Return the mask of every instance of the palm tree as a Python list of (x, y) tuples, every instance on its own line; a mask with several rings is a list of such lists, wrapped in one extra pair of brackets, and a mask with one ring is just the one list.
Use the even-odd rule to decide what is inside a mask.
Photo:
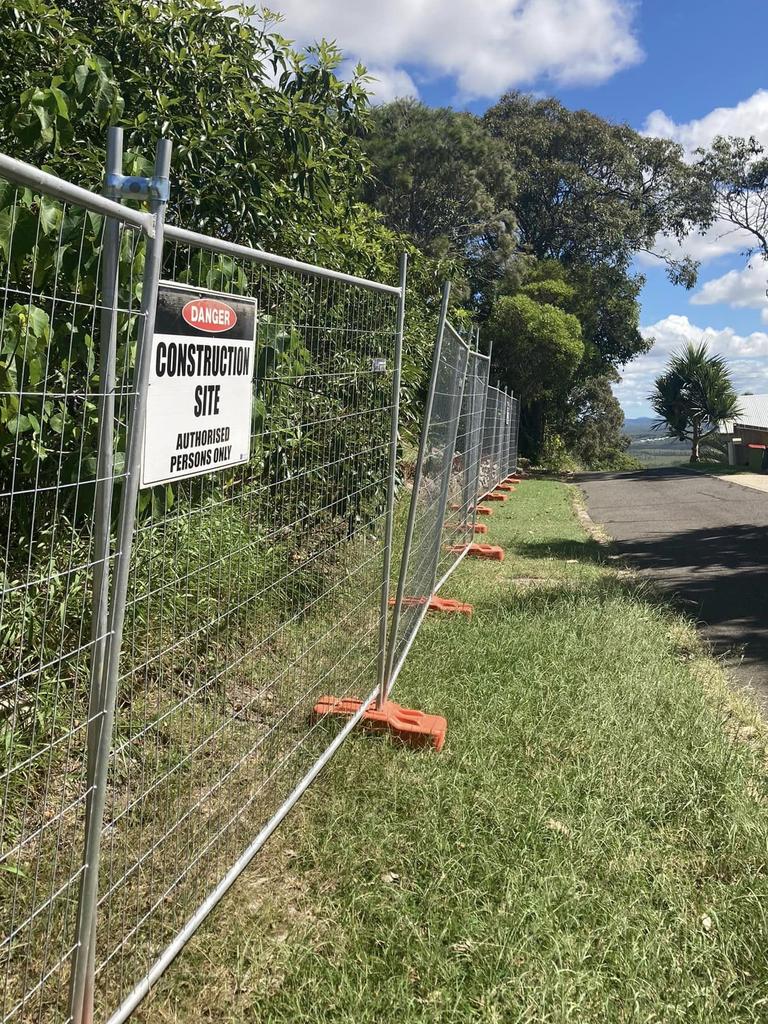
[(691, 442), (691, 464), (700, 461), (700, 444), (717, 432), (722, 421), (733, 419), (739, 412), (739, 400), (732, 383), (730, 371), (722, 356), (710, 355), (707, 345), (688, 343), (683, 349), (673, 354), (665, 372), (655, 380), (655, 391), (650, 397), (651, 406), (660, 418), (653, 429), (666, 427), (671, 436)]

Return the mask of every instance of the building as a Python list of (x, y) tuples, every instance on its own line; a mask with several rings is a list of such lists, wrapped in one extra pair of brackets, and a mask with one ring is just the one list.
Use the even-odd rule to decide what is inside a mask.
[(744, 395), (739, 397), (740, 413), (731, 421), (726, 421), (721, 424), (721, 437), (728, 442), (728, 464), (735, 465), (748, 466), (755, 471), (768, 471), (768, 395)]

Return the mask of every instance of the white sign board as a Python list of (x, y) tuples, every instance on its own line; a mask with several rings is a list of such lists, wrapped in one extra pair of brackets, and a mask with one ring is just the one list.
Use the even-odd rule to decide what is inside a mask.
[(172, 482), (247, 462), (250, 454), (251, 407), (255, 354), (256, 300), (190, 288), (184, 285), (160, 283), (147, 396), (141, 480), (142, 488)]

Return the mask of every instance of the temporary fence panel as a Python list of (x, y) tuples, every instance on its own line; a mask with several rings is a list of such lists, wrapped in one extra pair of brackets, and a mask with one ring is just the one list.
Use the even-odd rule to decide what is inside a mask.
[[(138, 270), (151, 217), (74, 188), (11, 159), (0, 156), (0, 273), (3, 277), (0, 316), (0, 520), (3, 530), (0, 611), (0, 747), (2, 751), (2, 811), (0, 815), (0, 916), (2, 920), (0, 956), (3, 966), (2, 1021), (67, 1021), (70, 963), (79, 943), (77, 920), (78, 894), (83, 878), (83, 838), (93, 779), (85, 750), (98, 736), (98, 705), (98, 684), (108, 632), (106, 620), (107, 589), (115, 551), (108, 538), (112, 492), (125, 486), (125, 470), (120, 454), (131, 393), (124, 369), (144, 325)], [(124, 272), (117, 288), (118, 261)]]
[(483, 417), (490, 361), (488, 356), (473, 349), (468, 354), (467, 369), (452, 465), (448, 501), (445, 514), (434, 593), (438, 592), (463, 557), (462, 548), (473, 541), (480, 472)]
[[(272, 831), (358, 719), (314, 717), (313, 708), (325, 693), (374, 698), (383, 679), (404, 286), (385, 286), (164, 226), (162, 193), (156, 194), (149, 215), (125, 208), (0, 157), (0, 198), (11, 240), (0, 248), (3, 280), (0, 444), (5, 543), (0, 621), (4, 768), (2, 899), (5, 1021), (89, 1021), (94, 997), (98, 1020), (123, 1021)], [(224, 380), (243, 374), (252, 390), (243, 436), (242, 383)], [(170, 154), (164, 145), (155, 171), (161, 180)], [(162, 316), (153, 329), (158, 290)], [(159, 286), (161, 276), (184, 290)]]
[(501, 470), (501, 430), (503, 418), (503, 394), (496, 386), (488, 386), (483, 421), (483, 432), (481, 452), (481, 468), (480, 495), (486, 494), (494, 488), (502, 479)]
[(397, 588), (390, 630), (386, 678), (388, 687), (393, 685), (426, 613), (435, 586), (438, 563), (444, 538), (443, 529), (451, 484), (455, 485), (458, 501), (461, 490), (461, 473), (457, 471), (456, 444), (470, 350), (468, 345), (447, 322), (448, 286), (445, 287), (438, 326), (429, 388), (422, 425)]

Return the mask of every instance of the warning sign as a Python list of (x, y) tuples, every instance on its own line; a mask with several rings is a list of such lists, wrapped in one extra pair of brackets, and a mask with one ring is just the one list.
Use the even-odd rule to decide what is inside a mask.
[(252, 391), (255, 351), (256, 301), (162, 282), (159, 289), (147, 398), (141, 482), (142, 488), (171, 482), (243, 463), (249, 459)]

